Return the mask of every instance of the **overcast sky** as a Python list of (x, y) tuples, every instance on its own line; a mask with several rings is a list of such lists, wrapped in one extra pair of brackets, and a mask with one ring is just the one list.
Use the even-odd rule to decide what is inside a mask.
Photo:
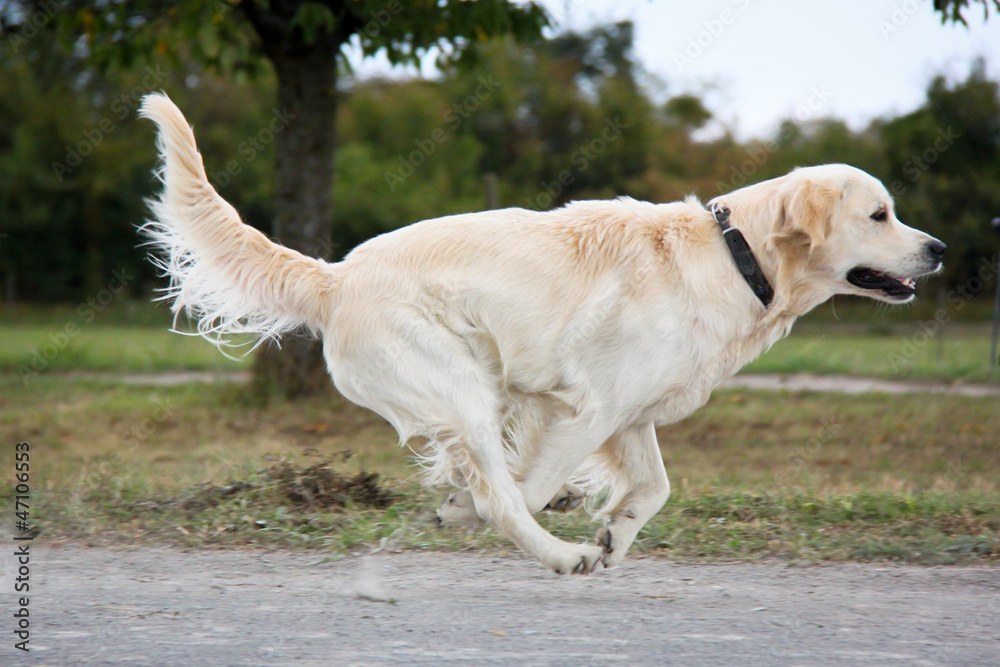
[[(836, 2), (807, 0), (544, 0), (558, 28), (584, 29), (602, 23), (631, 19), (636, 25), (636, 56), (650, 76), (650, 90), (658, 100), (687, 91), (702, 95), (711, 111), (742, 138), (771, 135), (782, 117), (841, 117), (857, 129), (876, 117), (908, 112), (921, 104), (928, 81), (938, 72), (964, 79), (975, 56), (985, 56), (991, 77), (1000, 80), (1000, 16), (994, 11), (986, 23), (978, 6), (967, 12), (968, 26), (942, 25), (929, 0), (840, 0)], [(376, 60), (357, 65), (359, 74), (386, 73), (388, 64)]]

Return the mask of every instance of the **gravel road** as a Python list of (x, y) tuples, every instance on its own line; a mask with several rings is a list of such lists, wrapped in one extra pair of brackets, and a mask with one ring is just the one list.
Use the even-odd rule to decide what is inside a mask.
[[(695, 565), (632, 557), (620, 568), (585, 577), (556, 577), (523, 556), (461, 553), (384, 552), (325, 562), (319, 553), (248, 550), (185, 551), (168, 548), (109, 549), (37, 545), (32, 547), (31, 654), (13, 650), (9, 632), (0, 653), (0, 664), (97, 665), (557, 665), (995, 665), (1000, 663), (1000, 570), (993, 568), (927, 568), (863, 565), (792, 567), (784, 563)], [(4, 561), (4, 591), (12, 591), (13, 561)], [(12, 608), (13, 594), (2, 597)]]

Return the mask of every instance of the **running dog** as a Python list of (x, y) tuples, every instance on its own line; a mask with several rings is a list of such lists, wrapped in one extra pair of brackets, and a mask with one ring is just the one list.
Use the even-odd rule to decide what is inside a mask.
[[(945, 244), (898, 221), (890, 195), (877, 179), (846, 164), (810, 167), (718, 197), (706, 206), (693, 197), (661, 205), (629, 199), (576, 202), (546, 213), (512, 208), (426, 220), (368, 240), (337, 264), (311, 258), (277, 244), (247, 225), (209, 183), (190, 125), (163, 93), (145, 96), (141, 114), (157, 123), (163, 190), (143, 230), (154, 247), (154, 259), (171, 281), (165, 295), (175, 313), (186, 311), (203, 335), (223, 345), (228, 335), (250, 333), (264, 341), (303, 327), (322, 337), (326, 364), (339, 392), (390, 421), (404, 443), (418, 437), (429, 483), (449, 482), (459, 488), (438, 512), (445, 525), (486, 522), (556, 573), (585, 573), (619, 564), (642, 526), (666, 503), (670, 489), (654, 428), (681, 420), (706, 403), (713, 389), (788, 333), (797, 318), (837, 294), (855, 294), (898, 305), (914, 299), (915, 279), (940, 270)], [(595, 544), (573, 544), (555, 538), (532, 517), (543, 509), (569, 509), (595, 489), (606, 489)]]

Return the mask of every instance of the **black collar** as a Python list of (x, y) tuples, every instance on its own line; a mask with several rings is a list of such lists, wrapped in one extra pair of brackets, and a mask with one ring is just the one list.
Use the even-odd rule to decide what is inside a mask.
[(709, 206), (709, 210), (722, 230), (724, 238), (730, 251), (741, 274), (766, 309), (773, 300), (774, 293), (749, 245), (740, 231), (730, 226), (730, 209), (720, 204), (714, 203)]

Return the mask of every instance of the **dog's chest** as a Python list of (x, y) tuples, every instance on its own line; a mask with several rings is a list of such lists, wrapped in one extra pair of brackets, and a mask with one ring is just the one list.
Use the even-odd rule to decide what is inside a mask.
[(703, 321), (693, 320), (689, 326), (688, 335), (677, 334), (672, 338), (678, 341), (671, 354), (651, 355), (644, 371), (659, 376), (658, 385), (648, 403), (640, 409), (640, 419), (648, 419), (659, 424), (673, 423), (688, 416), (707, 402), (713, 390), (756, 358), (773, 343), (786, 335), (790, 327), (790, 322), (777, 322), (764, 325), (749, 323), (742, 327), (731, 326), (711, 326)]

